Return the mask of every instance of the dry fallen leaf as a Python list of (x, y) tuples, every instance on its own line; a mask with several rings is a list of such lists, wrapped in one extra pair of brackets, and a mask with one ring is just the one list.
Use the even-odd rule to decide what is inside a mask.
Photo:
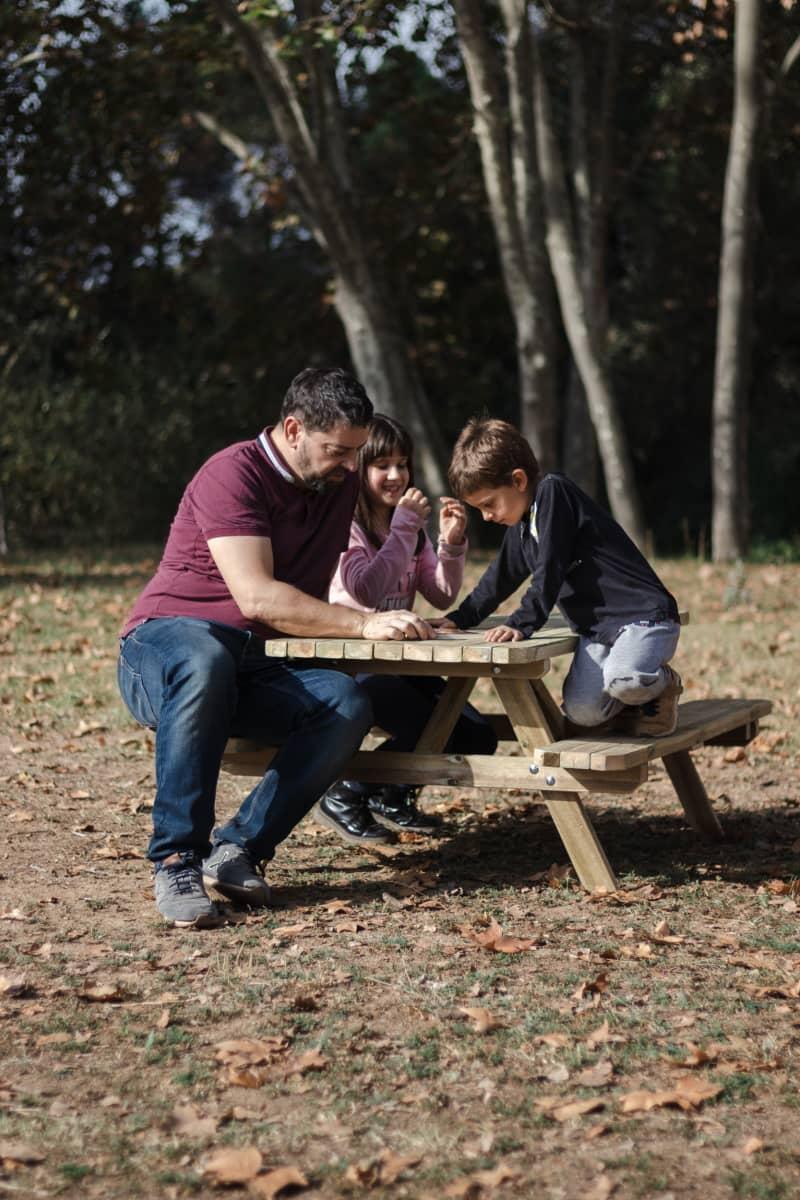
[(24, 1143), (0, 1138), (0, 1160), (5, 1165), (11, 1166), (16, 1165), (32, 1165), (43, 1162), (46, 1158), (43, 1154)]
[(765, 1148), (765, 1142), (760, 1138), (752, 1136), (743, 1143), (742, 1152), (748, 1156), (758, 1152)]
[(375, 1159), (350, 1164), (345, 1171), (345, 1178), (348, 1183), (364, 1188), (373, 1188), (392, 1184), (405, 1172), (422, 1161), (419, 1156), (402, 1156), (385, 1147)]
[(590, 1087), (602, 1087), (611, 1082), (614, 1070), (612, 1062), (608, 1060), (603, 1060), (579, 1073), (574, 1080), (575, 1086)]
[(10, 975), (0, 974), (0, 998), (12, 998), (24, 996), (29, 992), (29, 984), (24, 974), (16, 974)]
[(270, 1062), (288, 1049), (289, 1039), (281, 1034), (261, 1039), (242, 1038), (223, 1041), (217, 1044), (215, 1057), (220, 1063), (240, 1066), (252, 1066)]
[(474, 1030), (480, 1034), (486, 1034), (495, 1029), (504, 1027), (503, 1023), (492, 1015), (489, 1010), (484, 1007), (460, 1007), (458, 1011), (466, 1016), (472, 1021)]
[(537, 1098), (534, 1102), (536, 1107), (542, 1110), (545, 1115), (560, 1122), (564, 1122), (575, 1117), (583, 1116), (591, 1112), (600, 1110), (605, 1107), (605, 1101), (601, 1099), (593, 1099), (565, 1101), (560, 1097), (546, 1096)]
[(535, 943), (535, 939), (518, 938), (505, 935), (497, 921), (491, 918), (488, 928), (480, 931), (471, 930), (467, 927), (463, 927), (463, 931), (467, 937), (478, 945), (493, 952), (510, 953), (516, 953), (530, 949)]
[(249, 1194), (259, 1196), (264, 1200), (272, 1200), (287, 1188), (305, 1188), (309, 1186), (307, 1178), (295, 1167), (279, 1167), (255, 1178), (249, 1184)]
[(686, 1111), (699, 1107), (704, 1101), (715, 1098), (724, 1089), (719, 1085), (704, 1082), (700, 1076), (683, 1076), (677, 1080), (674, 1088), (651, 1092), (643, 1090), (629, 1093), (621, 1097), (621, 1107), (623, 1112), (646, 1112), (658, 1107), (676, 1106)]
[(316, 1049), (312, 1049), (303, 1053), (289, 1063), (286, 1070), (286, 1075), (299, 1074), (304, 1074), (309, 1071), (320, 1071), (325, 1069), (329, 1063), (329, 1059), (322, 1055), (320, 1051)]
[(99, 981), (94, 984), (86, 986), (77, 993), (79, 998), (98, 1003), (109, 1003), (118, 1002), (126, 998), (127, 994), (121, 983), (113, 981)]
[(169, 1121), (169, 1128), (180, 1136), (192, 1138), (205, 1138), (212, 1137), (216, 1131), (218, 1122), (215, 1118), (201, 1115), (197, 1107), (191, 1103), (183, 1105), (176, 1105), (173, 1109)]
[(217, 1151), (203, 1164), (203, 1174), (209, 1176), (216, 1184), (229, 1185), (248, 1183), (257, 1176), (263, 1162), (261, 1153), (255, 1147), (240, 1148), (228, 1148)]

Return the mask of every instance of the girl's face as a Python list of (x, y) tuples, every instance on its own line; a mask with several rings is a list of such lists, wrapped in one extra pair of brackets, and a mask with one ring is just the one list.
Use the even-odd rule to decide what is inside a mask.
[(409, 486), (410, 473), (407, 456), (397, 452), (377, 458), (368, 465), (366, 473), (367, 488), (373, 503), (389, 508), (394, 508)]

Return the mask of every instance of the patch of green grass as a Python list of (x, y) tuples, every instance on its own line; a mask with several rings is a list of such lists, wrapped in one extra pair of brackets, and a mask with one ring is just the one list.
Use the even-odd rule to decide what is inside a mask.
[(734, 1196), (740, 1197), (744, 1200), (790, 1200), (791, 1194), (786, 1183), (771, 1176), (762, 1166), (748, 1171), (735, 1169), (730, 1172), (728, 1179)]
[(58, 1165), (58, 1172), (67, 1180), (71, 1182), (77, 1182), (89, 1175), (92, 1174), (92, 1168), (86, 1165), (69, 1162)]
[(748, 1100), (752, 1098), (754, 1087), (764, 1082), (762, 1076), (746, 1072), (735, 1072), (726, 1076), (724, 1080), (723, 1090), (719, 1098), (719, 1102), (726, 1103), (736, 1103)]

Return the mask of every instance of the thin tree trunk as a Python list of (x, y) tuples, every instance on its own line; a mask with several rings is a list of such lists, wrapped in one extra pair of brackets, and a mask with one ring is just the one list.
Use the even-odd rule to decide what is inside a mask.
[(487, 34), (478, 0), (453, 0), (456, 23), (472, 101), (475, 132), (506, 293), (515, 326), (520, 406), (520, 425), (545, 470), (556, 466), (555, 322), (553, 290), (543, 240), (543, 220), (531, 105), (531, 69), (525, 0), (500, 0), (506, 31), (505, 72), (508, 100), (506, 104), (495, 65), (495, 50)]
[(535, 53), (534, 88), (538, 158), (544, 192), (547, 222), (547, 245), (565, 327), (574, 359), (586, 392), (587, 401), (597, 437), (609, 501), (613, 515), (640, 546), (644, 544), (644, 525), (627, 441), (617, 407), (594, 336), (591, 324), (587, 321), (569, 213), (569, 205), (561, 158), (553, 128), (548, 89), (538, 52), (536, 37), (531, 35)]
[(752, 350), (752, 309), (755, 195), (761, 96), (759, 73), (759, 37), (761, 0), (738, 0), (735, 21), (735, 82), (734, 109), (725, 181), (722, 223), (722, 246), (719, 277), (717, 337), (713, 405), (712, 452), (712, 556), (715, 561), (727, 561), (744, 556), (747, 550), (749, 521), (746, 414)]
[[(317, 49), (311, 51), (308, 60), (313, 101), (310, 119), (270, 22), (244, 22), (232, 0), (210, 0), (221, 21), (236, 39), (293, 168), (293, 181), (314, 238), (332, 263), (335, 284), (334, 303), (343, 324), (354, 367), (378, 408), (405, 422), (415, 436), (420, 485), (435, 499), (445, 491), (442, 438), (396, 316), (379, 276), (379, 267), (363, 233), (346, 153), (346, 142), (333, 62)], [(236, 154), (236, 136), (228, 134), (226, 144)], [(306, 5), (303, 16), (312, 11), (312, 5)]]

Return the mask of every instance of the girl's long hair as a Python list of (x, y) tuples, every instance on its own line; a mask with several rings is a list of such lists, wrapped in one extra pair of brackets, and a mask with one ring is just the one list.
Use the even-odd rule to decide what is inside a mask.
[[(409, 474), (409, 487), (413, 485), (413, 442), (410, 434), (399, 422), (383, 414), (375, 414), (368, 428), (368, 439), (359, 450), (358, 463), (360, 489), (354, 517), (373, 545), (379, 550), (383, 543), (378, 523), (377, 513), (368, 488), (367, 469), (376, 460), (396, 454), (400, 454), (407, 459)], [(420, 530), (416, 552), (419, 553), (424, 543), (424, 531)]]

